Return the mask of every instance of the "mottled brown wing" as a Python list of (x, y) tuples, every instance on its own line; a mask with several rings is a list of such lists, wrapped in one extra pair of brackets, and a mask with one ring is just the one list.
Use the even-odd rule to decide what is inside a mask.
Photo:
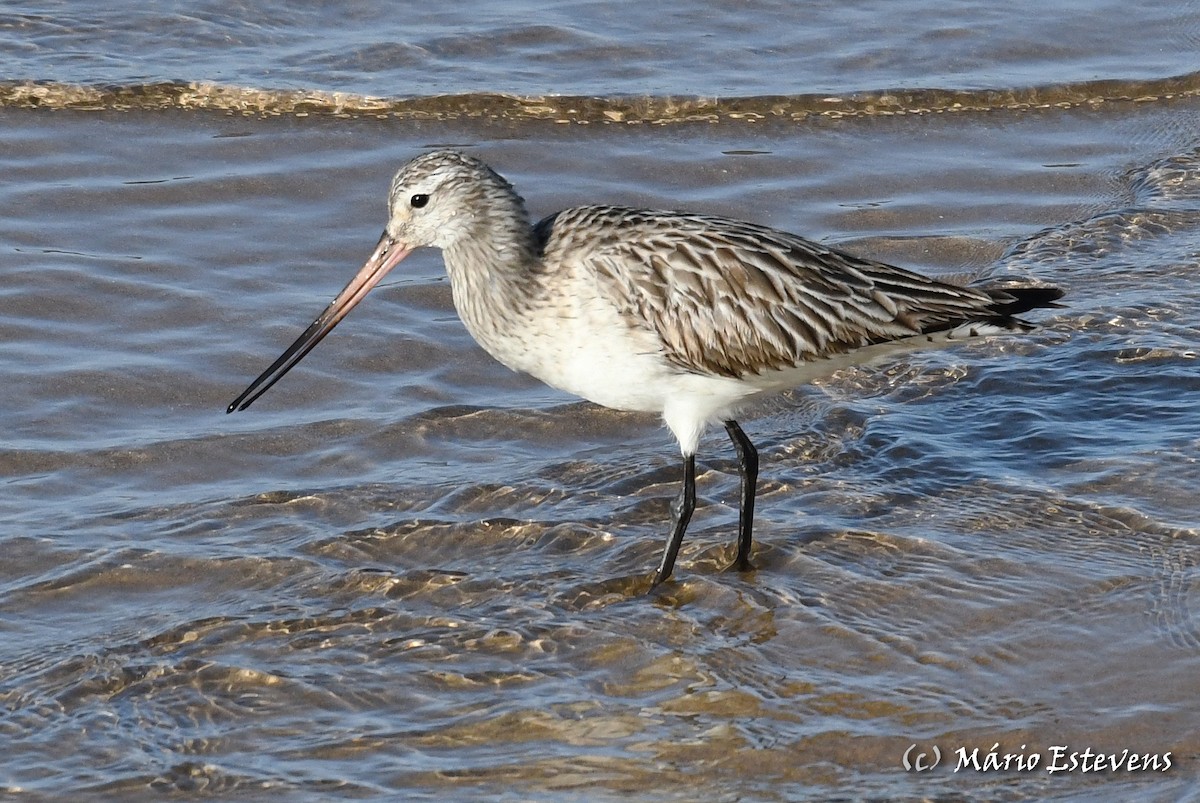
[(788, 233), (720, 217), (602, 207), (568, 209), (539, 223), (537, 229), (549, 263), (575, 264), (594, 273), (600, 290), (637, 325), (651, 326), (661, 340), (665, 358), (688, 371), (734, 378), (789, 368), (807, 361), (882, 342), (945, 329), (977, 319), (986, 320), (997, 316), (996, 299), (984, 291), (942, 283), (915, 273), (855, 257)]

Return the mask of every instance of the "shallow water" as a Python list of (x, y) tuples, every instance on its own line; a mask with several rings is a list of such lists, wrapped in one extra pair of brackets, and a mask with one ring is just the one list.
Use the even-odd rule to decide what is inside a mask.
[[(1200, 415), (1188, 401), (1199, 377), (1200, 99), (1178, 96), (941, 114), (910, 112), (647, 126), (568, 126), (491, 114), (468, 120), (229, 114), (222, 107), (79, 111), (0, 108), (0, 432), (0, 784), (12, 797), (144, 799), (168, 794), (281, 799), (778, 800), (845, 798), (1087, 799), (1196, 797), (1200, 627), (1196, 615)], [(384, 194), (393, 169), (424, 147), (451, 142), (472, 149), (513, 181), (536, 215), (588, 201), (680, 207), (750, 218), (927, 272), (1031, 275), (1067, 287), (1066, 307), (1039, 314), (1039, 331), (849, 370), (771, 402), (743, 423), (763, 454), (753, 575), (727, 574), (737, 516), (737, 465), (721, 432), (701, 446), (698, 509), (673, 582), (654, 598), (642, 593), (661, 548), (678, 473), (676, 445), (657, 420), (598, 409), (510, 373), (477, 349), (456, 318), (438, 254), (418, 253), (251, 411), (227, 417), (223, 408), (314, 317), (367, 255), (384, 220)], [(895, 61), (835, 72), (831, 58), (857, 64), (849, 42), (784, 88), (760, 60), (686, 80), (694, 47), (673, 49), (636, 17), (604, 25), (603, 6), (583, 4), (466, 24), (442, 57), (474, 68), (429, 87), (447, 93), (509, 92), (507, 58), (553, 51), (555, 15), (579, 10), (578, 29), (627, 42), (647, 83), (604, 73), (616, 64), (569, 45), (513, 81), (517, 90), (620, 94), (871, 91), (894, 86), (1013, 89), (1103, 78), (1127, 87), (1181, 74), (1196, 15), (1120, 28), (1113, 14), (1071, 23), (1117, 44), (1103, 60), (1088, 39), (1031, 28), (1050, 80), (995, 30), (1020, 14), (955, 7), (964, 34), (941, 36), (918, 5), (895, 39)], [(60, 41), (39, 17), (3, 42), (29, 42), (10, 78), (76, 86), (178, 80), (361, 93), (404, 97), (391, 66), (321, 65), (320, 50), (371, 54), (374, 17), (351, 14), (357, 47), (315, 36), (331, 11), (280, 20), (268, 6), (253, 26), (236, 7), (212, 3), (195, 18), (251, 33), (247, 50), (216, 57), (224, 38), (200, 39), (176, 59), (154, 49), (107, 61), (90, 52), (52, 63), (39, 52), (84, 40), (81, 12), (59, 19)], [(781, 31), (779, 10), (719, 11), (724, 48), (746, 47), (759, 31), (830, 40), (845, 14), (888, 17), (887, 5), (839, 4), (815, 15), (825, 29)], [(1160, 770), (1049, 772), (1054, 746), (1156, 755)], [(995, 746), (1041, 763), (1028, 771), (955, 771), (956, 751)], [(951, 75), (901, 43), (940, 49), (984, 37), (995, 49)], [(92, 35), (136, 43), (175, 12), (162, 22), (93, 20)], [(944, 754), (938, 769), (908, 774), (902, 762), (910, 746)], [(461, 45), (515, 30), (502, 55)], [(437, 41), (433, 21), (414, 40)]]
[(761, 1), (615, 6), (593, 0), (559, 2), (467, 0), (454, 6), (308, 3), (302, 7), (280, 0), (249, 4), (218, 1), (141, 3), (116, 1), (101, 10), (84, 3), (34, 4), (8, 2), (0, 19), (0, 42), (9, 57), (7, 78), (110, 85), (197, 80), (274, 89), (326, 90), (389, 97), (468, 93), (607, 95), (670, 94), (736, 97), (803, 92), (849, 92), (893, 88), (1009, 89), (1102, 79), (1149, 80), (1196, 72), (1195, 48), (1200, 36), (1200, 6), (1191, 0), (1130, 10), (1118, 0), (1069, 0), (1051, 5), (1023, 0), (999, 6), (978, 0), (943, 3), (820, 0), (802, 5)]

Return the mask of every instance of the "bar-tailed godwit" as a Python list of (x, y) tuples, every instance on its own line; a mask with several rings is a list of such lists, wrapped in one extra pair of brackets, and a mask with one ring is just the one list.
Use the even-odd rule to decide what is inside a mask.
[(480, 160), (456, 151), (442, 150), (421, 155), (401, 168), (390, 185), (388, 225), (367, 263), (300, 337), (229, 406), (228, 412), (245, 409), (302, 359), (396, 265), (418, 246), (441, 248), (457, 312), (475, 341), (504, 365), (608, 408), (659, 413), (678, 441), (683, 455), (683, 486), (672, 507), (671, 532), (651, 588), (669, 578), (695, 505), (695, 455), (702, 432), (711, 424), (722, 421), (738, 454), (741, 473), (739, 532), (734, 568), (750, 570), (751, 534), (759, 455), (734, 418), (755, 397), (792, 388), (838, 369), (897, 351), (1034, 328), (1014, 316), (1035, 308), (1053, 306), (1063, 291), (1031, 282), (964, 287), (849, 254), (779, 230), (718, 216), (604, 206), (571, 207), (532, 225), (523, 201), (509, 183)]

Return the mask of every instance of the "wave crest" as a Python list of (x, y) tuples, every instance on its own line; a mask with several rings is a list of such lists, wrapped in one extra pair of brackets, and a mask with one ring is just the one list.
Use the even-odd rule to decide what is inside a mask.
[(496, 93), (478, 93), (391, 98), (321, 90), (264, 89), (205, 82), (172, 82), (101, 86), (29, 81), (0, 82), (0, 108), (38, 108), (105, 111), (190, 109), (254, 115), (315, 115), (349, 117), (380, 117), (415, 120), (545, 121), (581, 124), (664, 124), (686, 122), (746, 122), (870, 116), (1001, 111), (1101, 105), (1112, 102), (1156, 102), (1200, 95), (1200, 71), (1177, 76), (1150, 80), (1101, 80), (1071, 84), (1005, 89), (916, 89), (865, 91), (837, 95), (809, 94), (728, 97), (670, 96), (524, 96)]

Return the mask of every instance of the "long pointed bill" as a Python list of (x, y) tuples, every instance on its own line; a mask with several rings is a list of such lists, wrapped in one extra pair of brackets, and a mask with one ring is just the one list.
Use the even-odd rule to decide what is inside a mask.
[(369, 292), (391, 269), (408, 255), (412, 249), (402, 247), (385, 232), (372, 255), (355, 276), (321, 314), (273, 364), (250, 384), (248, 388), (229, 405), (227, 413), (246, 409), (315, 347)]

